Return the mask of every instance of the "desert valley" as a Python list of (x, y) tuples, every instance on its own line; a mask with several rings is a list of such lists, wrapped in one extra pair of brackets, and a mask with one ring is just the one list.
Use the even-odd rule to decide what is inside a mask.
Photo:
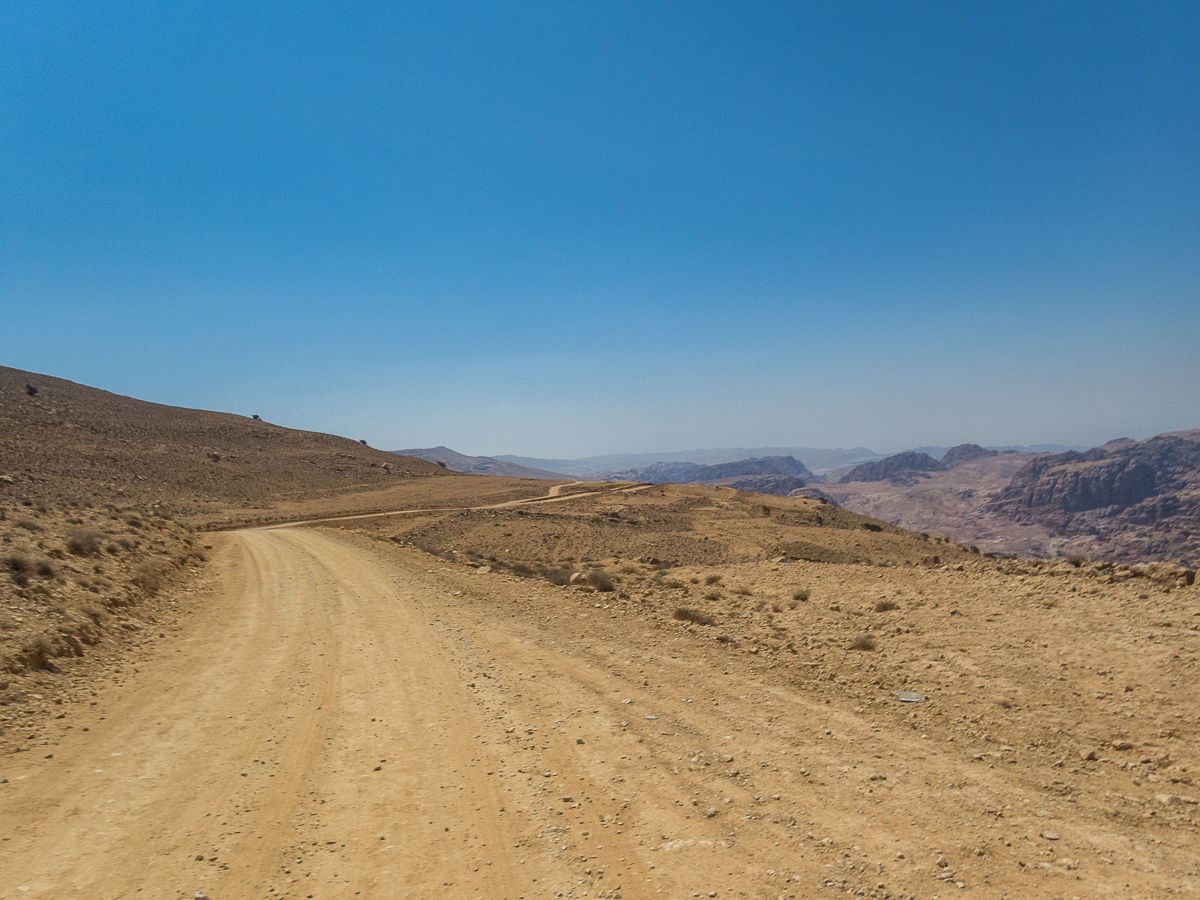
[(814, 475), (802, 459), (737, 475), (710, 465), (701, 484), (469, 473), (346, 438), (296, 431), (246, 416), (159, 406), (31, 372), (0, 367), (0, 898), (482, 897), (487, 898), (1133, 898), (1200, 894), (1200, 703), (1195, 694), (1200, 646), (1198, 431), (1057, 454), (962, 451), (936, 459), (875, 460)]

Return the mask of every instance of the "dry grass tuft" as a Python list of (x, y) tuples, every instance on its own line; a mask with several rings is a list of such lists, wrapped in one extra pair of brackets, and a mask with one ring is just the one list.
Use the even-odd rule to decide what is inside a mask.
[(715, 624), (715, 619), (703, 613), (693, 609), (685, 607), (677, 607), (673, 613), (673, 618), (677, 620), (684, 621), (699, 625), (708, 626)]
[(795, 590), (792, 595), (792, 600), (796, 602), (806, 602), (810, 599), (811, 593), (809, 589), (805, 588)]
[(879, 600), (874, 606), (874, 611), (879, 612), (892, 611), (900, 608), (898, 603), (893, 600)]
[(87, 528), (75, 528), (68, 533), (67, 544), (68, 551), (74, 555), (81, 556), (89, 556), (99, 553), (104, 536), (96, 530)]
[(545, 574), (546, 580), (555, 585), (560, 586), (566, 586), (569, 584), (572, 572), (566, 569), (560, 568), (551, 568)]
[(874, 636), (870, 634), (861, 634), (854, 639), (850, 645), (850, 649), (861, 651), (870, 651), (876, 649), (876, 640)]
[(614, 578), (602, 569), (594, 568), (588, 572), (585, 582), (599, 592), (610, 592), (615, 590), (615, 582)]

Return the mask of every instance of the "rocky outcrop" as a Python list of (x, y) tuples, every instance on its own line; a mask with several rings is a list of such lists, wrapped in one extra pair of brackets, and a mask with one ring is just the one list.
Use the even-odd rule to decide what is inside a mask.
[(923, 473), (943, 471), (946, 467), (942, 463), (925, 453), (909, 451), (857, 466), (839, 480), (837, 484), (845, 484), (853, 482), (865, 482), (911, 480)]
[(1021, 470), (987, 508), (987, 512), (1016, 521), (1042, 524), (1060, 535), (1088, 534), (1106, 549), (1110, 558), (1131, 560), (1166, 559), (1195, 564), (1200, 558), (1200, 430), (1162, 434), (1137, 443), (1124, 438), (1083, 453), (1073, 452), (1038, 457)]

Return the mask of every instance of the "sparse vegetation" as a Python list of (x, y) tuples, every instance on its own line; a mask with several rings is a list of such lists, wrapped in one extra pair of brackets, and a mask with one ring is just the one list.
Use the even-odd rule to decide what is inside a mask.
[(84, 528), (76, 528), (67, 533), (67, 551), (76, 556), (90, 556), (99, 552), (103, 539), (103, 535), (94, 529)]
[(876, 649), (876, 638), (870, 634), (861, 634), (854, 638), (850, 645), (850, 649), (858, 651), (871, 651)]
[(899, 605), (896, 601), (888, 599), (881, 599), (874, 604), (874, 612), (882, 612), (891, 611), (899, 609)]
[(135, 571), (132, 581), (146, 596), (150, 596), (158, 592), (162, 587), (170, 567), (169, 563), (164, 560), (149, 560), (139, 565)]
[(715, 619), (699, 611), (686, 607), (676, 607), (673, 613), (674, 619), (704, 626), (709, 626), (715, 624)]
[(592, 569), (587, 574), (585, 580), (587, 584), (600, 592), (611, 592), (615, 590), (616, 584), (614, 578), (602, 569)]
[(704, 584), (710, 586), (720, 583), (723, 577), (721, 574), (716, 573), (712, 573), (705, 576), (704, 580)]
[(792, 594), (792, 599), (797, 602), (807, 602), (810, 598), (811, 594), (810, 590), (806, 588), (794, 590)]

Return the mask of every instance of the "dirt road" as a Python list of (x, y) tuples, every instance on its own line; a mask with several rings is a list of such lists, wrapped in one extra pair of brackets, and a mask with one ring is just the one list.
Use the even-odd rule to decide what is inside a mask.
[(0, 898), (302, 898), (813, 897), (852, 894), (879, 897), (1137, 897), (1167, 887), (1186, 893), (1193, 856), (1187, 847), (1149, 847), (1109, 827), (1100, 808), (1043, 787), (1045, 773), (962, 752), (928, 719), (885, 699), (874, 704), (835, 690), (799, 689), (769, 677), (767, 664), (701, 640), (684, 626), (668, 630), (619, 615), (602, 596), (563, 591), (548, 584), (485, 574), (334, 529), (249, 530), (215, 537), (213, 558), (180, 629), (99, 692), (93, 708), (43, 748), (6, 759), (0, 794)]
[(351, 896), (360, 891), (372, 896), (518, 896), (517, 861), (459, 683), (413, 604), (414, 587), (364, 554), (307, 531), (243, 532), (229, 543), (219, 560), (228, 574), (178, 642), (144, 663), (119, 696), (103, 699), (104, 721), (65, 737), (50, 759), (31, 760), (8, 778), (17, 786), (4, 795), (3, 818), (8, 824), (0, 865), (2, 896), (171, 897)]

